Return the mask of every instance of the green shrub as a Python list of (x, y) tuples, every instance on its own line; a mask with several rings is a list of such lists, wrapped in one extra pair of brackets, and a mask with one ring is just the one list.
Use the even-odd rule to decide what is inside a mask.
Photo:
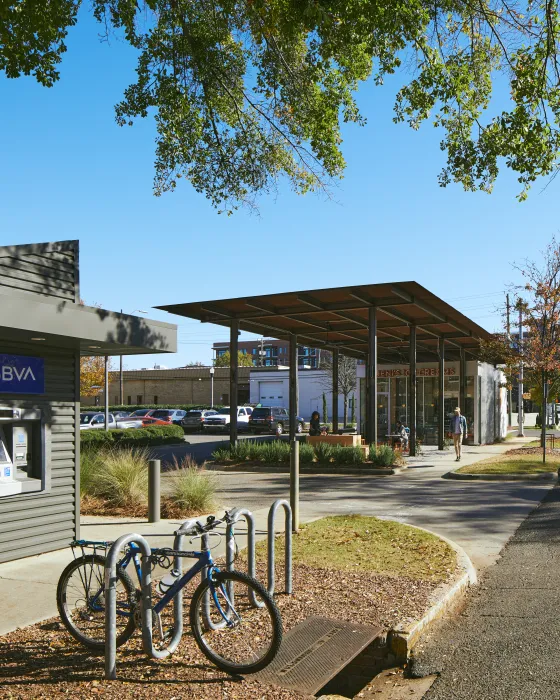
[(369, 452), (369, 458), (374, 466), (385, 467), (391, 467), (396, 463), (397, 457), (393, 449), (386, 445), (377, 446), (371, 445)]
[(319, 442), (314, 445), (314, 449), (317, 459), (318, 463), (330, 463), (332, 460), (334, 452), (334, 446), (328, 443)]
[(364, 463), (366, 459), (365, 451), (357, 446), (342, 446), (338, 445), (334, 450), (333, 455), (333, 460), (335, 464), (342, 465), (355, 465)]
[(170, 512), (174, 507), (184, 516), (207, 513), (215, 508), (215, 497), (219, 484), (217, 476), (205, 469), (205, 465), (200, 466), (188, 455), (181, 463), (174, 459), (174, 469), (169, 472), (170, 490), (166, 499), (165, 509), (167, 517), (173, 517)]
[(300, 443), (299, 451), (300, 463), (303, 464), (310, 464), (314, 462), (315, 458), (315, 452), (312, 446), (306, 443)]
[(93, 446), (110, 446), (114, 444), (114, 431), (108, 431), (96, 429), (92, 429), (88, 430), (82, 430), (80, 433), (80, 441), (82, 448), (90, 445)]
[(290, 444), (276, 439), (275, 441), (260, 443), (261, 460), (267, 463), (282, 463), (290, 461)]
[(103, 466), (103, 457), (104, 451), (87, 447), (81, 451), (80, 460), (80, 494), (82, 497), (88, 495), (93, 495), (93, 490), (96, 478), (98, 473)]
[(147, 450), (134, 448), (113, 449), (98, 451), (94, 466), (88, 477), (88, 495), (96, 496), (117, 507), (126, 507), (132, 510), (146, 505), (147, 500), (148, 486), (148, 464), (149, 454)]

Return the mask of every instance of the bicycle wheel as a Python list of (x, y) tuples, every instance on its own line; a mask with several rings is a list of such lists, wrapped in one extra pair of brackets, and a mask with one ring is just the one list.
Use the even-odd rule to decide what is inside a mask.
[[(220, 669), (233, 674), (247, 674), (259, 671), (270, 663), (277, 653), (282, 640), (282, 624), (280, 614), (272, 598), (259, 582), (243, 573), (232, 571), (213, 571), (212, 580), (205, 579), (194, 592), (190, 608), (190, 622), (195, 639), (202, 652)], [(263, 607), (253, 607), (250, 597), (251, 592), (263, 603)], [(232, 606), (227, 590), (234, 589), (234, 601)], [(205, 611), (205, 598), (210, 602)]]
[[(101, 652), (105, 650), (105, 610), (104, 575), (105, 557), (97, 555), (86, 555), (71, 562), (62, 573), (57, 586), (57, 607), (63, 623), (72, 636), (79, 642), (91, 650)], [(119, 566), (117, 572), (117, 646), (124, 644), (134, 632), (135, 626), (134, 612), (136, 593), (134, 585), (128, 574)]]

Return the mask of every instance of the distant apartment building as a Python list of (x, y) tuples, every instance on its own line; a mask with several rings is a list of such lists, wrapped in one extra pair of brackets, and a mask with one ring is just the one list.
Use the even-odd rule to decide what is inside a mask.
[[(254, 367), (276, 367), (289, 366), (289, 342), (280, 340), (263, 338), (249, 341), (239, 341), (239, 348), (240, 352), (251, 357)], [(298, 346), (298, 369), (318, 369), (320, 362), (320, 349), (303, 346)], [(213, 345), (214, 359), (218, 358), (229, 351), (230, 342), (215, 342)]]

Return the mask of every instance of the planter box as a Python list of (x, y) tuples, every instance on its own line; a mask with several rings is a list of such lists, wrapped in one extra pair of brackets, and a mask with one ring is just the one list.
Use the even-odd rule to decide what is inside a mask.
[(328, 443), (334, 445), (339, 445), (349, 447), (361, 446), (362, 442), (360, 434), (352, 434), (340, 435), (334, 434), (336, 435), (314, 436), (307, 436), (307, 444), (314, 445), (320, 443)]

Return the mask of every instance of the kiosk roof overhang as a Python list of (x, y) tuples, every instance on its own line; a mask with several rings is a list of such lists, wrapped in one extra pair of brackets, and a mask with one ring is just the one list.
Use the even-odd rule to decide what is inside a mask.
[(240, 330), (285, 340), (294, 334), (306, 345), (333, 350), (337, 348), (344, 354), (360, 358), (366, 357), (368, 349), (368, 313), (372, 306), (377, 308), (377, 339), (379, 360), (387, 362), (409, 361), (403, 356), (408, 352), (410, 327), (416, 325), (418, 360), (425, 358), (429, 361), (437, 352), (438, 338), (445, 337), (448, 359), (462, 348), (476, 358), (480, 346), (478, 341), (490, 338), (490, 333), (415, 281), (323, 289), (161, 306), (155, 307), (178, 315), (228, 327), (232, 319), (239, 321)]
[(172, 353), (177, 351), (177, 325), (166, 323), (60, 300), (43, 299), (38, 300), (36, 295), (0, 291), (0, 335), (3, 339), (24, 342), (35, 341), (39, 344), (79, 350), (82, 355), (124, 355), (162, 353)]

